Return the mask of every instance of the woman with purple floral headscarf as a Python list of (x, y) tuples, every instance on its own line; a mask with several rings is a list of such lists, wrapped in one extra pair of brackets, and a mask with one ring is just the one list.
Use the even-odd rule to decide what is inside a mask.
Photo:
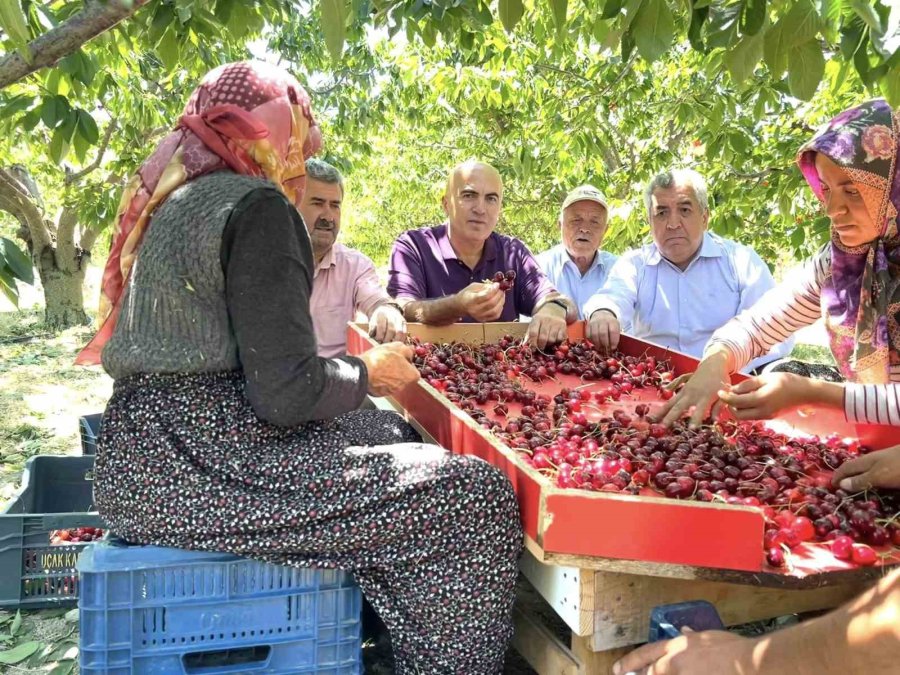
[[(756, 305), (714, 333), (699, 368), (682, 391), (663, 408), (664, 422), (670, 423), (694, 407), (691, 422), (695, 424), (724, 404), (737, 419), (764, 419), (807, 403), (843, 409), (849, 422), (900, 426), (900, 236), (897, 229), (900, 206), (900, 157), (900, 114), (880, 98), (847, 110), (833, 119), (800, 149), (797, 160), (801, 171), (831, 220), (831, 240), (807, 264), (762, 298)], [(772, 373), (751, 378), (731, 388), (729, 375), (801, 328), (811, 324), (823, 316), (833, 354), (846, 383), (825, 382), (786, 373)]]
[[(900, 157), (900, 114), (882, 100), (873, 100), (840, 114), (798, 151), (798, 164), (831, 220), (832, 240), (793, 276), (761, 298), (758, 303), (714, 333), (702, 363), (681, 392), (664, 409), (666, 423), (695, 407), (691, 423), (698, 423), (710, 409), (725, 404), (738, 419), (768, 418), (792, 407), (812, 403), (844, 409), (849, 421), (900, 426), (900, 238), (897, 231), (900, 206)], [(652, 643), (633, 651), (613, 666), (613, 673), (772, 673), (795, 672), (824, 673), (895, 672), (900, 650), (896, 617), (900, 611), (900, 570), (894, 570), (863, 595), (827, 615), (751, 639), (721, 631), (688, 632), (674, 639)], [(824, 382), (786, 373), (763, 374), (730, 388), (729, 375), (800, 328), (816, 321), (824, 317), (837, 365), (849, 383)], [(900, 451), (900, 446), (868, 454), (841, 466), (832, 479), (847, 491), (859, 491), (870, 486), (900, 489)]]

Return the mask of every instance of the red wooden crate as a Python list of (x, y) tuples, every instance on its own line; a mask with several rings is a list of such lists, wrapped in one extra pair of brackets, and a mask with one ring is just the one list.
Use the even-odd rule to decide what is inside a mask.
[[(763, 570), (762, 540), (765, 520), (757, 508), (739, 506), (557, 488), (546, 477), (524, 463), (518, 455), (422, 379), (391, 398), (441, 445), (457, 453), (479, 456), (504, 471), (512, 483), (518, 497), (524, 531), (546, 553), (588, 556), (750, 571)], [(834, 433), (843, 437), (856, 438), (879, 449), (897, 443), (897, 430), (891, 427), (848, 424), (839, 410), (812, 409), (795, 412), (772, 423), (783, 433), (828, 435)], [(409, 324), (409, 334), (430, 342), (494, 343), (505, 335), (522, 336), (527, 325), (519, 323), (459, 324), (442, 327)], [(698, 360), (624, 335), (618, 348), (627, 355), (648, 354), (671, 360), (675, 374), (694, 371)], [(828, 556), (816, 555), (817, 548), (808, 545), (807, 556), (801, 549), (791, 573), (798, 576), (850, 567)], [(362, 324), (348, 326), (348, 353), (360, 354), (374, 345)], [(580, 322), (569, 327), (569, 339), (584, 338), (584, 324)], [(745, 378), (736, 374), (734, 382)]]

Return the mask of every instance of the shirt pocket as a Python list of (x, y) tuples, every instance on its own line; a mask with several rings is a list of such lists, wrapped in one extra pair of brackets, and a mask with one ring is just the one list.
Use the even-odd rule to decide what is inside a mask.
[(740, 292), (735, 280), (726, 277), (710, 278), (705, 275), (692, 280), (685, 288), (689, 294), (685, 302), (687, 310), (682, 318), (695, 339), (708, 336), (736, 316), (740, 305)]

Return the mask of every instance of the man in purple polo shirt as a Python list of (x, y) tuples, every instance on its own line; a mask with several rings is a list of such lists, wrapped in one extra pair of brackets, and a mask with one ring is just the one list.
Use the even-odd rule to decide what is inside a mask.
[[(448, 220), (444, 224), (405, 232), (395, 241), (390, 260), (388, 291), (403, 306), (406, 319), (429, 324), (444, 325), (459, 321), (476, 322), (515, 321), (520, 314), (532, 317), (527, 334), (528, 339), (540, 348), (566, 339), (566, 324), (577, 320), (577, 310), (571, 300), (558, 293), (522, 241), (495, 232), (502, 204), (502, 180), (494, 168), (481, 162), (467, 161), (452, 170), (442, 202)], [(515, 271), (513, 288), (505, 292), (493, 279), (496, 272)]]

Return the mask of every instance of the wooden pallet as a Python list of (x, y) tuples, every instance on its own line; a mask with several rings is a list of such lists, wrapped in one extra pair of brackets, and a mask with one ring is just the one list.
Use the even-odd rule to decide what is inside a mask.
[(540, 612), (529, 611), (529, 599), (520, 596), (514, 615), (515, 627), (514, 646), (540, 675), (583, 675), (608, 673), (616, 660), (647, 639), (650, 612), (654, 606), (690, 600), (706, 600), (714, 604), (727, 627), (791, 614), (831, 609), (861, 593), (878, 578), (870, 574), (846, 574), (832, 578), (827, 585), (810, 584), (802, 588), (766, 585), (772, 581), (757, 574), (745, 573), (739, 579), (733, 571), (696, 569), (667, 565), (649, 565), (618, 560), (585, 559), (572, 561), (576, 565), (563, 565), (549, 559), (532, 540), (528, 539), (520, 568), (534, 589), (564, 623), (570, 633), (567, 640), (550, 630), (540, 618)]

